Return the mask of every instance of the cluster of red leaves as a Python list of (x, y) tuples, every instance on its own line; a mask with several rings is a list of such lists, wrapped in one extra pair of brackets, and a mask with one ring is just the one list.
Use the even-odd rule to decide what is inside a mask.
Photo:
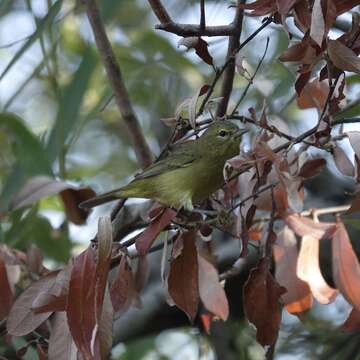
[[(335, 0), (316, 0), (312, 1), (306, 0), (279, 0), (275, 1), (269, 0), (258, 0), (252, 3), (240, 5), (244, 9), (251, 10), (250, 15), (257, 16), (272, 14), (277, 21), (284, 24), (287, 16), (292, 13), (295, 25), (303, 34), (301, 41), (295, 42), (280, 56), (280, 60), (286, 62), (295, 62), (299, 64), (299, 76), (295, 84), (296, 91), (299, 97), (304, 97), (299, 102), (304, 106), (305, 98), (315, 98), (315, 104), (311, 99), (306, 106), (314, 106), (322, 108), (318, 98), (319, 91), (323, 92), (328, 86), (328, 82), (322, 83), (324, 79), (336, 79), (342, 71), (360, 72), (360, 61), (357, 56), (360, 52), (359, 23), (359, 17), (354, 15), (352, 28), (334, 41), (328, 37), (329, 31), (334, 24), (337, 17), (360, 3), (358, 0), (339, 1)], [(339, 109), (339, 103), (344, 98), (343, 91), (345, 83), (343, 78), (338, 89), (338, 96), (333, 98), (330, 104), (330, 114), (336, 113)], [(319, 77), (320, 85), (306, 87), (316, 66), (325, 59), (326, 64), (321, 71)]]

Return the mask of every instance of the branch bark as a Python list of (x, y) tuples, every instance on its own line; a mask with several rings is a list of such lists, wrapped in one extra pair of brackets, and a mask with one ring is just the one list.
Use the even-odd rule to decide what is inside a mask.
[(184, 24), (178, 23), (171, 22), (167, 23), (162, 23), (155, 26), (156, 29), (166, 31), (183, 37), (198, 36), (207, 36), (211, 37), (218, 36), (228, 36), (233, 35), (237, 32), (235, 28), (232, 24), (228, 25), (206, 26), (202, 29), (201, 25), (193, 24)]
[[(226, 58), (228, 63), (227, 68), (225, 69), (223, 82), (222, 85), (221, 95), (222, 99), (217, 109), (217, 116), (221, 117), (225, 115), (232, 90), (233, 86), (233, 81), (235, 73), (235, 55), (240, 45), (240, 38), (242, 30), (243, 18), (243, 10), (237, 7), (234, 20), (233, 25), (235, 29), (235, 33), (229, 39), (228, 49)], [(238, 0), (237, 5), (245, 3), (245, 0)]]
[(110, 83), (114, 92), (115, 100), (121, 115), (129, 131), (137, 158), (142, 167), (146, 167), (152, 163), (152, 155), (149, 147), (142, 132), (137, 118), (132, 106), (129, 95), (125, 86), (119, 65), (116, 60), (112, 47), (106, 33), (103, 22), (101, 18), (99, 10), (96, 4), (95, 0), (83, 0), (85, 4), (87, 15), (91, 25), (94, 35), (96, 44)]

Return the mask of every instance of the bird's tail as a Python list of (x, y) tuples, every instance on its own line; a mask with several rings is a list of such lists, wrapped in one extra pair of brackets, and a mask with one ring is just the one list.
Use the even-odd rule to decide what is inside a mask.
[(80, 208), (87, 209), (95, 207), (102, 204), (116, 200), (127, 196), (122, 196), (121, 191), (117, 190), (113, 190), (113, 191), (108, 192), (82, 202), (79, 205)]

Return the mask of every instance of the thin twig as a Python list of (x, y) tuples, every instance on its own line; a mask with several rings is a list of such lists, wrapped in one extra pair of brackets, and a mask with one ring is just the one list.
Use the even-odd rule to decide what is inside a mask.
[(246, 96), (248, 91), (253, 83), (253, 81), (257, 74), (260, 68), (262, 63), (264, 60), (268, 49), (269, 41), (269, 37), (268, 37), (263, 55), (260, 60), (256, 68), (254, 73), (248, 81), (248, 83), (242, 94), (240, 98), (236, 104), (231, 114), (232, 115), (234, 115), (237, 110), (237, 109)]
[(162, 24), (164, 24), (172, 22), (171, 18), (167, 11), (160, 0), (148, 0), (149, 3), (154, 13)]
[(203, 30), (204, 30), (206, 26), (205, 9), (205, 0), (200, 0), (200, 29)]
[(151, 152), (140, 127), (139, 122), (134, 111), (126, 88), (124, 84), (120, 68), (118, 64), (105, 30), (103, 22), (101, 18), (100, 13), (95, 0), (83, 0), (86, 6), (87, 15), (89, 19), (95, 37), (95, 41), (108, 76), (109, 81), (112, 87), (117, 105), (130, 134), (131, 138), (137, 158), (143, 168), (151, 164), (152, 160)]
[(229, 25), (205, 26), (207, 27), (201, 29), (201, 25), (195, 24), (186, 24), (170, 22), (168, 23), (162, 23), (154, 26), (156, 30), (161, 30), (175, 34), (179, 36), (185, 37), (196, 36), (207, 36), (211, 37), (222, 36), (229, 36), (235, 34), (235, 28), (231, 24)]

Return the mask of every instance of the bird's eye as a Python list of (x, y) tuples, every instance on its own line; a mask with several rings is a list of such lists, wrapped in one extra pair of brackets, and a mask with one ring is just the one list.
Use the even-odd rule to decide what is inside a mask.
[(219, 136), (221, 137), (225, 137), (227, 134), (228, 133), (224, 130), (222, 130), (219, 132)]

